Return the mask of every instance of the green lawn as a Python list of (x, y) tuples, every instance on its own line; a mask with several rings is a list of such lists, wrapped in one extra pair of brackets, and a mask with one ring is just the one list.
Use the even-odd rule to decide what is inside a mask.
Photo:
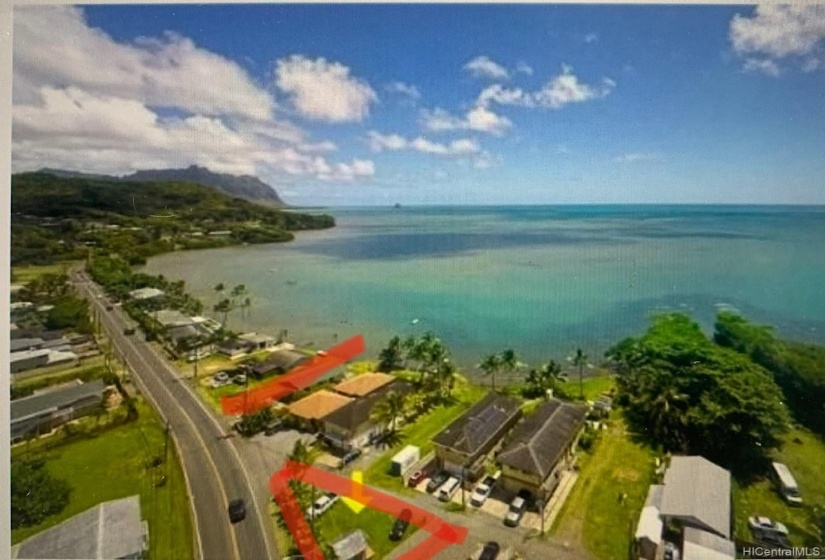
[[(582, 391), (586, 400), (593, 401), (604, 393), (614, 388), (615, 384), (614, 378), (606, 372), (599, 371), (596, 375), (589, 377), (585, 377), (582, 382)], [(570, 398), (578, 398), (580, 393), (580, 384), (579, 384), (577, 373), (570, 375), (566, 384), (563, 385), (559, 392), (562, 395), (566, 395)]]
[[(632, 440), (627, 431), (621, 412), (617, 410), (611, 417), (609, 428), (602, 433), (590, 453), (581, 453), (579, 477), (551, 530), (552, 537), (569, 543), (572, 547), (588, 550), (597, 560), (626, 560), (632, 536), (654, 472), (654, 454), (652, 450)], [(625, 494), (626, 498), (621, 502), (619, 496)]]
[(823, 481), (822, 468), (825, 464), (825, 443), (809, 431), (802, 429), (794, 429), (786, 436), (783, 448), (775, 453), (775, 458), (788, 466), (798, 483), (804, 503), (803, 507), (791, 507), (786, 504), (769, 479), (764, 478), (745, 486), (735, 482), (733, 492), (735, 524), (734, 530), (737, 538), (745, 540), (750, 538), (747, 520), (750, 515), (763, 515), (785, 524), (789, 529), (791, 543), (797, 546), (811, 546), (823, 542), (823, 537), (819, 536), (813, 517), (813, 506), (825, 507), (825, 485)]
[[(366, 507), (356, 514), (345, 504), (339, 500), (328, 512), (319, 517), (316, 522), (316, 529), (322, 540), (331, 544), (348, 533), (357, 529), (363, 530), (366, 535), (370, 547), (375, 553), (375, 560), (383, 558), (392, 550), (399, 545), (399, 541), (390, 541), (389, 536), (395, 518), (384, 513), (373, 510)], [(404, 535), (404, 539), (408, 538), (418, 529), (410, 524)]]
[[(171, 441), (169, 466), (164, 470), (168, 480), (164, 486), (153, 488), (154, 473), (144, 467), (152, 457), (164, 455), (164, 432), (160, 422), (147, 404), (138, 402), (140, 416), (137, 421), (108, 430), (98, 435), (65, 444), (45, 451), (49, 471), (55, 476), (69, 481), (72, 488), (69, 505), (59, 514), (52, 516), (37, 526), (13, 530), (11, 534), (12, 542), (16, 543), (38, 532), (103, 502), (136, 494), (140, 495), (142, 516), (149, 524), (150, 560), (176, 560), (193, 557), (193, 532), (185, 481)], [(12, 449), (12, 458), (24, 456), (29, 453), (25, 445)]]
[(15, 266), (11, 267), (12, 283), (21, 284), (25, 284), (45, 274), (53, 274), (66, 273), (71, 265), (80, 263), (71, 261), (67, 261), (49, 265), (41, 265)]
[(398, 431), (399, 442), (375, 461), (371, 465), (364, 474), (365, 478), (364, 482), (373, 485), (382, 486), (389, 489), (403, 492), (410, 491), (403, 486), (400, 478), (389, 474), (389, 469), (392, 457), (406, 445), (415, 445), (419, 447), (422, 457), (433, 449), (432, 438), (446, 426), (483, 397), (488, 392), (484, 387), (463, 383), (457, 384), (454, 393), (458, 400), (452, 405), (439, 407), (418, 418), (415, 422), (404, 427)]
[(103, 356), (96, 356), (84, 360), (82, 364), (74, 365), (58, 365), (31, 371), (32, 375), (25, 377), (14, 383), (15, 387), (23, 388), (33, 386), (36, 388), (40, 388), (65, 382), (88, 375), (90, 379), (99, 377), (105, 372)]

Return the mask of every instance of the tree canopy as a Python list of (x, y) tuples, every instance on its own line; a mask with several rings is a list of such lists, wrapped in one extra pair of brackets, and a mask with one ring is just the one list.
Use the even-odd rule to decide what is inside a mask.
[(628, 406), (628, 416), (637, 430), (668, 451), (699, 453), (730, 466), (741, 458), (762, 456), (779, 445), (781, 436), (787, 429), (789, 418), (781, 392), (767, 371), (741, 354), (719, 346), (705, 336), (698, 324), (685, 314), (659, 315), (645, 334), (638, 338), (625, 339), (610, 349), (606, 355), (617, 367), (619, 389)]
[(56, 478), (48, 471), (43, 460), (19, 460), (11, 462), (11, 520), (12, 528), (27, 527), (39, 524), (47, 517), (58, 513), (64, 509), (69, 502), (70, 486), (65, 480)]

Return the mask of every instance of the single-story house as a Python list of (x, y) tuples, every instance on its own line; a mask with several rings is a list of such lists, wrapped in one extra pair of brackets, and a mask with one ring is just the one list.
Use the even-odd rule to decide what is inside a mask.
[(660, 509), (664, 485), (651, 485), (645, 501), (635, 533), (635, 539), (637, 556), (646, 560), (654, 560), (656, 557), (657, 550), (662, 543), (663, 522), (660, 516)]
[(232, 234), (232, 232), (228, 230), (222, 230), (218, 231), (211, 231), (207, 234), (210, 236), (216, 237), (221, 236), (228, 236)]
[(10, 373), (16, 373), (48, 365), (49, 357), (51, 351), (46, 349), (36, 349), (34, 350), (26, 350), (10, 353)]
[(369, 548), (365, 533), (360, 529), (352, 532), (346, 535), (332, 544), (333, 551), (337, 560), (366, 560), (372, 556), (372, 552)]
[(47, 432), (68, 421), (87, 415), (102, 405), (102, 398), (106, 385), (101, 379), (86, 383), (78, 382), (63, 388), (53, 390), (14, 400), (10, 402), (10, 433), (12, 441), (22, 438), (31, 433)]
[(691, 527), (686, 527), (683, 532), (683, 545), (681, 558), (684, 560), (734, 560), (736, 557), (736, 547), (733, 541), (721, 537), (712, 533)]
[(34, 307), (34, 303), (27, 301), (16, 302), (10, 303), (9, 308), (11, 312), (21, 311), (30, 309)]
[(9, 286), (9, 290), (10, 294), (14, 294), (18, 292), (24, 288), (26, 286), (19, 284), (10, 284)]
[(280, 373), (284, 373), (290, 370), (309, 357), (299, 352), (289, 349), (283, 349), (272, 353), (266, 360), (252, 366), (253, 373), (258, 377), (262, 377), (273, 372)]
[(169, 329), (175, 327), (190, 325), (194, 324), (192, 318), (176, 310), (164, 309), (151, 313), (150, 316), (164, 329)]
[(131, 299), (139, 301), (160, 300), (166, 297), (166, 293), (159, 289), (148, 287), (144, 287), (129, 292), (128, 294)]
[(730, 472), (700, 456), (676, 456), (672, 458), (664, 477), (664, 489), (660, 511), (663, 521), (678, 521), (686, 527), (693, 527), (716, 534), (726, 539), (731, 539), (731, 477)]
[(190, 318), (192, 319), (193, 323), (211, 332), (216, 332), (221, 329), (221, 323), (211, 318), (200, 316), (194, 316)]
[(539, 407), (537, 411), (523, 419), (515, 428), (505, 446), (496, 458), (502, 469), (501, 486), (513, 494), (525, 489), (536, 497), (544, 496), (547, 500), (557, 486), (562, 474), (572, 463), (575, 446), (582, 431), (587, 411), (586, 407), (563, 402), (556, 399), (550, 399)]
[(339, 409), (354, 401), (354, 399), (326, 390), (319, 390), (289, 405), (287, 409), (290, 414), (295, 418), (305, 427), (314, 430), (316, 430), (322, 426), (322, 419)]
[(249, 342), (236, 338), (230, 338), (222, 341), (217, 344), (216, 348), (218, 352), (227, 356), (231, 359), (235, 359), (249, 353), (252, 347)]
[(370, 417), (372, 412), (377, 404), (386, 398), (389, 393), (394, 392), (408, 394), (415, 390), (412, 384), (400, 381), (389, 384), (385, 384), (379, 389), (370, 393), (366, 396), (356, 398), (348, 404), (323, 417), (324, 429), (324, 434), (330, 443), (345, 450), (360, 449), (370, 444), (388, 428), (387, 424), (373, 421)]
[(29, 559), (79, 558), (88, 559), (145, 559), (148, 552), (148, 523), (141, 519), (140, 500), (138, 494), (126, 498), (104, 502), (70, 518), (59, 524), (34, 535), (12, 548), (12, 558)]
[(198, 337), (203, 333), (193, 324), (190, 325), (182, 325), (169, 328), (165, 334), (165, 336), (172, 345), (176, 347), (181, 344), (184, 344), (189, 341), (196, 341)]
[(238, 338), (250, 344), (251, 351), (255, 351), (267, 349), (274, 347), (277, 343), (276, 338), (271, 336), (255, 332), (238, 335)]
[(333, 387), (336, 392), (353, 397), (363, 397), (373, 392), (383, 388), (397, 380), (394, 376), (378, 372), (372, 373), (365, 373), (342, 381)]
[(511, 397), (490, 393), (435, 436), (433, 440), (437, 466), (459, 476), (468, 475), (472, 480), (482, 473), (484, 460), (506, 433), (514, 426), (521, 416), (520, 401)]

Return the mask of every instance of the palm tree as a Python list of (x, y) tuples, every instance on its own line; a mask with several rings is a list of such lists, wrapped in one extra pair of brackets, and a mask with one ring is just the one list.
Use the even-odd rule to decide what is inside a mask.
[(385, 372), (390, 372), (401, 368), (402, 364), (403, 344), (399, 336), (394, 336), (389, 342), (387, 347), (381, 350), (379, 354), (379, 362), (377, 368), (378, 371)]
[(579, 370), (580, 392), (580, 396), (583, 400), (584, 397), (583, 392), (583, 369), (585, 365), (589, 365), (587, 362), (588, 358), (587, 354), (584, 353), (581, 348), (577, 348), (575, 356), (573, 358), (573, 365), (577, 366)]
[(228, 299), (224, 298), (212, 307), (214, 312), (223, 314), (223, 319), (221, 325), (221, 329), (225, 328), (228, 317), (229, 312), (233, 310), (232, 302)]
[(524, 367), (524, 364), (520, 362), (515, 352), (511, 349), (507, 349), (500, 354), (501, 362), (501, 369), (505, 371), (510, 374), (514, 371), (519, 368)]
[(527, 380), (528, 384), (533, 387), (534, 391), (542, 394), (544, 398), (547, 398), (547, 393), (548, 389), (556, 390), (558, 385), (567, 381), (567, 375), (563, 373), (560, 365), (552, 359), (549, 362), (538, 369), (531, 369), (528, 375)]
[(492, 382), (492, 390), (495, 391), (495, 374), (501, 369), (503, 365), (501, 356), (498, 354), (491, 354), (482, 360), (478, 367), (487, 375), (491, 376)]
[(388, 424), (390, 433), (395, 433), (397, 418), (402, 415), (405, 408), (406, 402), (405, 395), (395, 391), (390, 391), (383, 400), (376, 404), (372, 411), (371, 418), (375, 422)]
[(455, 383), (455, 374), (457, 373), (457, 369), (454, 363), (448, 358), (444, 358), (437, 366), (433, 372), (433, 376), (438, 386), (439, 396), (449, 398)]

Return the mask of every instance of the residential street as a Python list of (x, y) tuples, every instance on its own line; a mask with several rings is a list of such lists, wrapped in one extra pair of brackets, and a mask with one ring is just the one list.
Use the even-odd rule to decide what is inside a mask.
[[(124, 359), (144, 393), (163, 417), (169, 421), (179, 450), (194, 510), (193, 522), (197, 535), (196, 550), (204, 560), (237, 560), (279, 558), (266, 512), (267, 503), (262, 495), (259, 482), (248, 475), (240, 456), (232, 442), (224, 438), (225, 431), (185, 384), (181, 383), (174, 371), (138, 334), (126, 336), (122, 333), (128, 324), (118, 308), (107, 312), (102, 302), (103, 294), (84, 272), (73, 271), (70, 278), (99, 313), (102, 327), (110, 337), (116, 350)], [(243, 498), (247, 505), (247, 519), (231, 526), (227, 512), (228, 501), (236, 498)]]

